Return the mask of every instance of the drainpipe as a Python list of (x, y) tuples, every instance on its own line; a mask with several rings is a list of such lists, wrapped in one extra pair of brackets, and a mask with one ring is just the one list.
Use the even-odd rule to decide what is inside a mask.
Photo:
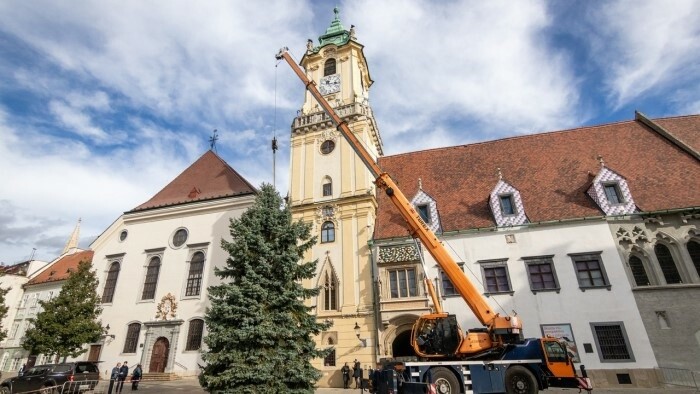
[(379, 343), (379, 329), (381, 322), (379, 307), (379, 299), (377, 278), (376, 265), (372, 249), (374, 244), (373, 240), (369, 239), (367, 244), (369, 249), (371, 269), (372, 283), (372, 297), (375, 325), (375, 329), (373, 332), (375, 346), (374, 347), (374, 365), (379, 359), (380, 350)]

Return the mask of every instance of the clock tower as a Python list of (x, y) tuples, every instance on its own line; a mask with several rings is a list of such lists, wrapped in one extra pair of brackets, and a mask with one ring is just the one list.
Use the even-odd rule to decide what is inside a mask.
[[(312, 233), (318, 237), (318, 242), (304, 259), (318, 259), (316, 277), (304, 285), (320, 288), (320, 294), (312, 303), (319, 320), (333, 320), (333, 326), (318, 336), (318, 347), (333, 347), (335, 352), (315, 366), (324, 374), (318, 385), (339, 387), (342, 381), (336, 372), (346, 362), (352, 367), (354, 360), (358, 360), (364, 369), (374, 365), (377, 352), (373, 278), (370, 250), (368, 246), (374, 227), (377, 205), (374, 186), (374, 178), (311, 94), (307, 90), (304, 102), (291, 126), (291, 180), (289, 200), (294, 220), (302, 220), (313, 225)], [(334, 18), (325, 33), (319, 37), (317, 45), (310, 39), (300, 64), (309, 79), (316, 83), (321, 93), (375, 159), (382, 155), (382, 142), (368, 99), (372, 82), (362, 46), (356, 39), (354, 25), (348, 31), (342, 26), (337, 7)]]

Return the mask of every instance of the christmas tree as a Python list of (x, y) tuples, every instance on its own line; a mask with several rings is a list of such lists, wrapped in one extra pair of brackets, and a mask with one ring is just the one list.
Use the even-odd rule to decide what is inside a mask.
[(231, 243), (222, 239), (222, 248), (230, 254), (225, 267), (214, 272), (222, 279), (222, 284), (209, 287), (210, 306), (205, 317), (208, 333), (204, 340), (207, 346), (202, 358), (206, 363), (200, 376), (200, 382), (204, 388), (212, 392), (261, 393), (312, 393), (321, 373), (310, 364), (313, 358), (324, 357), (329, 350), (317, 349), (313, 337), (329, 327), (317, 321), (303, 301), (318, 295), (318, 288), (308, 289), (302, 286), (302, 280), (314, 277), (317, 261), (301, 262), (304, 255), (317, 240), (310, 236), (310, 225), (302, 222), (293, 222), (289, 209), (271, 185), (263, 185), (254, 204), (238, 219), (230, 221)]

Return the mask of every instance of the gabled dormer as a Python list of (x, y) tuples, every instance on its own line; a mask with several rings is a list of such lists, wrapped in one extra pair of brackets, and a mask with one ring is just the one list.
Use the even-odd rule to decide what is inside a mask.
[(601, 165), (600, 171), (596, 174), (591, 185), (587, 191), (587, 193), (596, 203), (603, 212), (608, 216), (634, 213), (637, 209), (633, 199), (627, 182), (624, 177), (607, 167), (600, 156), (599, 158)]
[(496, 223), (498, 227), (507, 226), (513, 226), (525, 224), (528, 220), (525, 214), (524, 205), (519, 191), (513, 186), (502, 179), (502, 175), (499, 168), (498, 173), (499, 181), (490, 194), (489, 200), (489, 204)]
[(411, 203), (429, 228), (435, 233), (439, 233), (442, 231), (436, 201), (429, 195), (423, 191), (421, 178), (419, 181), (419, 189), (415, 196), (412, 198)]

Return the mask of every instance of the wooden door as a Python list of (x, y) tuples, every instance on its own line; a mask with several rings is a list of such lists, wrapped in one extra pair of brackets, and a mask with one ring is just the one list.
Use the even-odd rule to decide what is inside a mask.
[(99, 361), (99, 359), (101, 352), (101, 345), (91, 345), (90, 348), (88, 358), (87, 362), (88, 361)]
[(164, 373), (167, 362), (169, 351), (169, 341), (163, 337), (158, 338), (153, 346), (150, 364), (149, 368), (149, 372), (156, 373)]

